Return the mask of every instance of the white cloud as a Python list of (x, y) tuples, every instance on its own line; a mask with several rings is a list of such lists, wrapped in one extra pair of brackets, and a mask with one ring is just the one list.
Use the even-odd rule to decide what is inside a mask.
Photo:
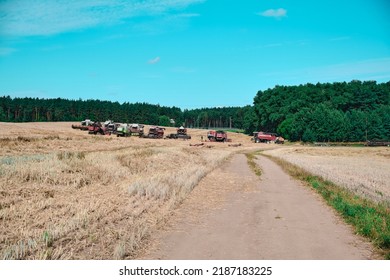
[[(129, 0), (92, 0), (88, 1), (70, 0), (6, 0), (0, 2), (0, 35), (26, 36), (37, 35), (49, 35), (89, 28), (102, 25), (105, 26), (114, 24), (118, 24), (129, 18), (140, 16), (160, 15), (170, 11), (183, 9), (192, 4), (204, 2), (206, 0), (147, 0), (143, 1)], [(188, 17), (198, 16), (196, 14), (182, 14)]]
[(287, 10), (283, 9), (284, 8), (281, 8), (277, 9), (270, 9), (257, 14), (266, 17), (273, 17), (279, 19), (283, 17), (287, 16)]
[(148, 61), (149, 64), (156, 64), (160, 61), (160, 57), (156, 57)]

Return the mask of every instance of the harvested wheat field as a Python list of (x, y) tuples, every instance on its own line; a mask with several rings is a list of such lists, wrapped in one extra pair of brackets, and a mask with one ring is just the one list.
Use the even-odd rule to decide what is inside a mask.
[[(233, 142), (223, 143), (201, 142), (208, 132), (200, 129), (189, 129), (192, 140), (148, 139), (136, 137), (121, 138), (114, 136), (90, 135), (85, 131), (71, 129), (71, 122), (57, 123), (0, 123), (0, 254), (2, 259), (130, 259), (139, 257), (147, 244), (152, 241), (157, 229), (163, 228), (184, 202), (195, 203), (194, 207), (215, 204), (215, 197), (209, 201), (210, 193), (198, 196), (202, 203), (187, 198), (196, 186), (198, 192), (210, 192), (209, 188), (199, 188), (198, 184), (209, 173), (227, 184), (214, 183), (222, 188), (216, 197), (225, 193), (227, 198), (234, 189), (240, 194), (243, 186), (224, 181), (229, 176), (224, 174), (225, 160), (238, 159), (233, 155), (262, 149), (265, 153), (280, 157), (375, 200), (389, 200), (389, 150), (385, 148), (317, 148), (251, 143), (248, 135), (228, 133)], [(250, 206), (267, 211), (257, 205), (262, 201), (253, 199)], [(245, 207), (239, 205), (233, 212), (239, 214)], [(248, 168), (240, 163), (236, 173), (240, 174), (242, 168)], [(175, 128), (167, 128), (165, 134), (174, 133)], [(231, 240), (226, 236), (220, 240)]]
[[(206, 136), (206, 130), (188, 130), (192, 136), (191, 140), (142, 139), (137, 137), (119, 138), (112, 136), (95, 136), (83, 131), (71, 129), (71, 123), (0, 123), (0, 254), (2, 259), (115, 259), (132, 258), (155, 228), (164, 224), (173, 209), (178, 206), (203, 177), (235, 152), (257, 147), (249, 141), (249, 137), (241, 134), (228, 134), (235, 144), (243, 144), (237, 148), (225, 143), (213, 143), (207, 142), (202, 146), (190, 146), (200, 143), (201, 136)], [(173, 133), (175, 128), (167, 128), (166, 133)]]
[(356, 194), (377, 202), (390, 202), (390, 148), (386, 147), (313, 147), (293, 146), (295, 147), (287, 147), (266, 151), (265, 154), (277, 157), (299, 166), (307, 171), (355, 192)]

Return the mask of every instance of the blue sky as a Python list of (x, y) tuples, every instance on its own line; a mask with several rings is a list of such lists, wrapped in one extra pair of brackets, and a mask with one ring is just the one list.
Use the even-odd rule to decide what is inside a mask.
[(386, 0), (331, 0), (325, 1), (301, 0), (244, 0), (240, 1), (218, 0), (150, 0), (136, 1), (113, 0), (69, 1), (59, 0), (0, 0), (0, 95), (9, 95), (13, 97), (25, 97), (83, 99), (97, 99), (124, 102), (141, 102), (186, 108), (225, 106), (244, 106), (252, 103), (257, 91), (280, 85), (295, 85), (309, 83), (360, 80), (375, 80), (379, 82), (390, 81), (390, 3)]

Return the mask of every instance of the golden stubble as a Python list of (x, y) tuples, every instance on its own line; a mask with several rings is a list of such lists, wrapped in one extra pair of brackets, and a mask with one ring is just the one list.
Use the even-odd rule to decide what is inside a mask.
[[(72, 130), (69, 123), (46, 123), (16, 124), (0, 123), (1, 132), (0, 171), (0, 250), (2, 259), (121, 259), (134, 257), (156, 227), (163, 225), (173, 211), (186, 197), (202, 178), (237, 150), (226, 143), (208, 143), (204, 146), (190, 146), (189, 144), (199, 143), (202, 137), (206, 135), (206, 130), (190, 130), (192, 137), (191, 141), (143, 139), (137, 137), (123, 138), (88, 135), (86, 131)], [(237, 134), (232, 136), (234, 143), (250, 143), (249, 137)], [(174, 133), (174, 128), (167, 128), (166, 133)], [(254, 149), (251, 144), (240, 149)]]
[(382, 201), (390, 203), (390, 149), (387, 147), (309, 147), (295, 146), (275, 150), (267, 151), (264, 153), (283, 159), (300, 167), (311, 173), (315, 174), (346, 188), (353, 191), (360, 196), (365, 197), (377, 202)]

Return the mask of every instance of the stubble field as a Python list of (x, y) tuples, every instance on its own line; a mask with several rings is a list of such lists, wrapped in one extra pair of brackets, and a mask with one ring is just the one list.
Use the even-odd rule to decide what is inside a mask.
[[(0, 123), (0, 251), (2, 259), (116, 259), (131, 258), (135, 256), (143, 243), (156, 227), (163, 225), (173, 209), (182, 201), (203, 177), (239, 149), (250, 149), (250, 145), (237, 148), (224, 143), (206, 143), (202, 146), (189, 146), (200, 143), (201, 136), (205, 136), (205, 130), (191, 130), (192, 139), (188, 141), (180, 140), (142, 139), (137, 137), (121, 138), (114, 136), (100, 136), (88, 135), (86, 131), (72, 130), (69, 123), (40, 123), (18, 124)], [(249, 137), (231, 134), (234, 143), (249, 143)], [(168, 128), (166, 133), (174, 133), (174, 128)]]
[(280, 158), (298, 166), (309, 172), (322, 177), (340, 186), (348, 189), (361, 196), (377, 202), (386, 202), (390, 204), (390, 147), (311, 147), (295, 146), (293, 147), (286, 147), (279, 149), (264, 152), (266, 154)]
[[(180, 204), (203, 177), (220, 165), (234, 153), (261, 150), (268, 154), (285, 159), (329, 180), (376, 201), (390, 201), (390, 148), (345, 148), (307, 147), (296, 145), (255, 144), (250, 142), (250, 137), (241, 134), (229, 133), (232, 143), (215, 143), (205, 142), (203, 146), (192, 146), (200, 143), (201, 136), (206, 137), (206, 130), (190, 129), (191, 140), (142, 139), (137, 137), (119, 138), (112, 136), (93, 136), (84, 131), (70, 129), (71, 123), (0, 123), (0, 259), (135, 259), (155, 229), (164, 225), (174, 209)], [(175, 128), (167, 128), (166, 134), (173, 133)], [(229, 144), (243, 144), (237, 148)]]

